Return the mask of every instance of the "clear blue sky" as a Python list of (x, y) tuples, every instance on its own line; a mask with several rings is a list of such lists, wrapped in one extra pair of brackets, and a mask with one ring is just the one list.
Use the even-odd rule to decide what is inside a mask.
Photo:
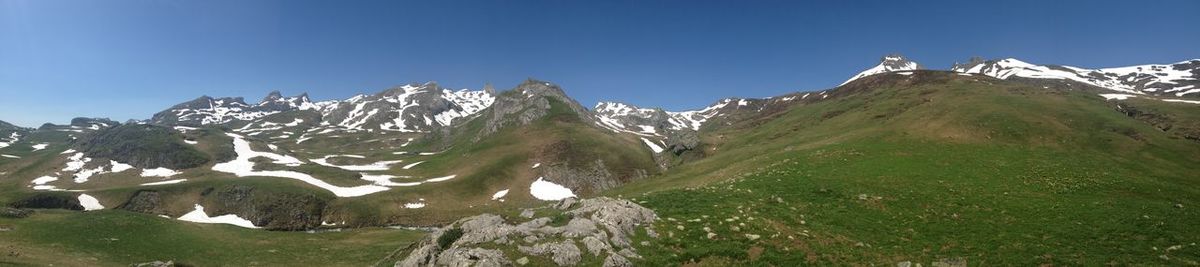
[(110, 117), (117, 120), (149, 118), (155, 112), (202, 95), (244, 97), (252, 103), (274, 89), (288, 95), (308, 92), (315, 100), (340, 99), (360, 93), (373, 93), (394, 85), (433, 80), (452, 88), (481, 88), (486, 81), (506, 90), (530, 76), (556, 82), (586, 106), (608, 99), (643, 106), (679, 110), (702, 107), (724, 97), (763, 97), (798, 91), (828, 88), (875, 64), (883, 54), (899, 52), (931, 68), (944, 69), (975, 54), (989, 58), (1014, 57), (1031, 62), (1096, 67), (1175, 62), (1200, 57), (1200, 1), (542, 1), (189, 1), (167, 0), (114, 1), (0, 0), (0, 119), (29, 127), (45, 122), (64, 123), (77, 116)]

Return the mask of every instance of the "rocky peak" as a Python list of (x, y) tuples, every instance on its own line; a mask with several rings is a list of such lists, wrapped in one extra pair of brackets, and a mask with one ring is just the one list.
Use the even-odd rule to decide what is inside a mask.
[(953, 64), (951, 70), (957, 72), (965, 72), (973, 67), (981, 65), (986, 63), (986, 60), (984, 58), (977, 56), (973, 56), (965, 63), (959, 63), (957, 62)]
[(559, 104), (572, 111), (582, 123), (593, 124), (594, 119), (590, 112), (575, 100), (566, 95), (564, 91), (557, 85), (551, 83), (530, 78), (513, 89), (497, 95), (489, 114), (484, 115), (487, 119), (484, 129), (474, 138), (478, 139), (498, 131), (502, 128), (511, 125), (527, 125), (550, 114), (554, 104)]
[(877, 65), (871, 68), (861, 72), (839, 85), (840, 86), (861, 78), (877, 74), (893, 72), (918, 70), (924, 68), (916, 62), (910, 60), (903, 56), (898, 54), (890, 54), (881, 58), (881, 62)]
[(280, 91), (276, 90), (272, 90), (261, 102), (271, 102), (282, 99), (283, 97)]
[(891, 54), (883, 57), (882, 56), (880, 65), (883, 66), (890, 71), (903, 70), (910, 70), (923, 69), (923, 67), (917, 63), (908, 59), (902, 55), (898, 54)]

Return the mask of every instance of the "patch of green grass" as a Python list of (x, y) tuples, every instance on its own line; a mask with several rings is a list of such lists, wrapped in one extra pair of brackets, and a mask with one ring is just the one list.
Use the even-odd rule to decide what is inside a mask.
[[(647, 266), (716, 260), (775, 266), (836, 265), (855, 263), (892, 264), (903, 261), (925, 262), (954, 257), (966, 258), (972, 265), (1018, 265), (1191, 264), (1200, 259), (1200, 247), (1193, 245), (1200, 237), (1193, 224), (1200, 216), (1194, 209), (1174, 208), (1175, 203), (1188, 207), (1200, 205), (1198, 180), (1140, 175), (1098, 156), (1063, 153), (1052, 150), (990, 145), (949, 145), (925, 142), (898, 143), (865, 142), (792, 152), (790, 158), (738, 179), (696, 188), (670, 190), (638, 196), (636, 200), (657, 211), (663, 219), (654, 225), (661, 237), (643, 252)], [(709, 240), (705, 226), (717, 235)], [(1161, 186), (1165, 181), (1175, 186)]]
[(4, 255), (0, 255), (0, 264), (48, 264), (72, 266), (118, 266), (157, 260), (173, 260), (179, 263), (201, 266), (244, 266), (255, 265), (278, 266), (363, 266), (372, 264), (396, 250), (418, 240), (425, 233), (403, 230), (374, 228), (318, 233), (292, 232), (275, 232), (220, 225), (187, 223), (153, 216), (120, 211), (101, 211), (84, 213), (46, 210), (24, 219), (0, 218), (0, 226), (11, 229), (0, 233), (0, 242), (4, 243)]
[(446, 231), (437, 239), (437, 243), (440, 249), (444, 249), (448, 248), (464, 234), (461, 228), (453, 228)]

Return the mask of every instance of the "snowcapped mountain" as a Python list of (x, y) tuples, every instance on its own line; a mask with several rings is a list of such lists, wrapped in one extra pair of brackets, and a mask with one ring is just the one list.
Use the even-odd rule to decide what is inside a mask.
[(276, 90), (257, 104), (246, 104), (241, 97), (214, 98), (206, 96), (174, 106), (153, 116), (150, 122), (167, 125), (204, 125), (254, 121), (278, 113), (294, 111), (313, 111), (322, 114), (320, 125), (350, 130), (379, 130), (403, 132), (425, 132), (437, 127), (450, 125), (458, 119), (472, 115), (490, 106), (494, 100), (493, 93), (487, 90), (473, 91), (465, 89), (454, 91), (440, 87), (435, 83), (410, 84), (394, 88), (372, 95), (358, 95), (348, 99), (312, 102), (306, 94), (285, 98)]
[(899, 71), (907, 71), (923, 69), (923, 67), (915, 62), (909, 60), (903, 56), (898, 54), (886, 55), (881, 59), (881, 63), (856, 75), (839, 85), (840, 86), (855, 80), (872, 75), (883, 73)]
[(194, 100), (178, 104), (168, 109), (153, 115), (151, 122), (159, 124), (172, 125), (201, 125), (220, 124), (238, 121), (247, 121), (286, 111), (299, 110), (315, 110), (321, 107), (311, 102), (306, 93), (293, 97), (282, 97), (278, 91), (272, 92), (259, 103), (254, 105), (246, 104), (242, 97), (234, 97), (214, 98), (207, 96), (203, 96)]
[(1053, 65), (1037, 65), (1010, 58), (995, 60), (985, 60), (977, 57), (964, 64), (954, 64), (952, 71), (963, 73), (980, 74), (1002, 79), (1024, 78), (1038, 79), (1068, 80), (1126, 93), (1184, 97), (1189, 95), (1198, 96), (1200, 92), (1200, 59), (1189, 60), (1166, 65), (1154, 64), (1098, 69), (1088, 69), (1069, 66)]
[(449, 126), (460, 119), (473, 115), (492, 105), (496, 97), (487, 90), (472, 91), (466, 89), (455, 91), (440, 87), (433, 82), (422, 84), (410, 84), (395, 88), (373, 95), (361, 95), (345, 100), (331, 103), (321, 110), (323, 117), (322, 125), (330, 125), (353, 130), (378, 130), (402, 132), (427, 132), (439, 127)]

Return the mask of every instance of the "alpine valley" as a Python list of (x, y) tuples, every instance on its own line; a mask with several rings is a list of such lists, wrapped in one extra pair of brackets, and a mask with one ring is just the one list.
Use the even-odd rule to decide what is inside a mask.
[(489, 266), (534, 265), (626, 266), (979, 265), (1200, 265), (1200, 59), (1172, 63), (1094, 69), (1029, 63), (1016, 59), (971, 59), (945, 70), (930, 70), (900, 55), (890, 55), (835, 88), (802, 91), (766, 98), (725, 98), (699, 110), (669, 111), (610, 101), (584, 107), (554, 82), (529, 79), (508, 90), (445, 88), (434, 82), (414, 83), (340, 100), (314, 101), (305, 94), (287, 97), (276, 91), (253, 103), (239, 97), (201, 97), (166, 108), (144, 120), (121, 122), (100, 118), (76, 118), (67, 125), (46, 124), (33, 129), (0, 123), (0, 265), (121, 266), (144, 263), (207, 266)]

